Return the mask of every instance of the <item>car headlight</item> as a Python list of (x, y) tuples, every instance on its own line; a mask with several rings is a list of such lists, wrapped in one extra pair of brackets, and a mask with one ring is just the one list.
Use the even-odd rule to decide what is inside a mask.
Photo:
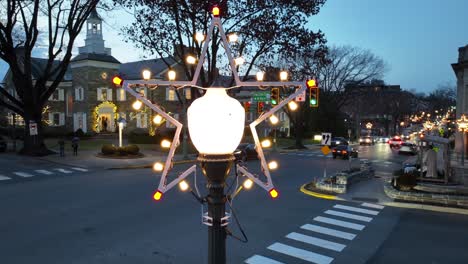
[(341, 142), (340, 141), (336, 141), (336, 144), (340, 144)]
[(358, 140), (361, 142), (364, 140), (362, 139)]

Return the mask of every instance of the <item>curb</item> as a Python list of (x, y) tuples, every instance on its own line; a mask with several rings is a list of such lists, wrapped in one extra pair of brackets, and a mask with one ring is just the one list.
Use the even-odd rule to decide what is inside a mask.
[(311, 191), (305, 188), (306, 184), (305, 184), (300, 187), (300, 191), (305, 194), (311, 196), (318, 198), (330, 200), (345, 200), (337, 196), (325, 194), (320, 193)]
[[(136, 165), (121, 167), (112, 167), (106, 169), (108, 170), (117, 170), (134, 169), (138, 169), (151, 168), (154, 166), (151, 164), (149, 165)], [(183, 160), (179, 161), (174, 161), (173, 164), (176, 165), (189, 163), (193, 163), (197, 161), (198, 160)]]
[(466, 209), (450, 207), (446, 207), (430, 205), (413, 203), (389, 202), (385, 202), (383, 203), (379, 203), (382, 205), (391, 207), (395, 207), (411, 209), (417, 209), (429, 211), (459, 214), (468, 215), (468, 210)]

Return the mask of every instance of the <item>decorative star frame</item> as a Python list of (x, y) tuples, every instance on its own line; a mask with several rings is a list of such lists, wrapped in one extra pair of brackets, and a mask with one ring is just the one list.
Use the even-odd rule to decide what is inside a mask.
[(296, 97), (306, 92), (307, 87), (305, 82), (265, 82), (261, 81), (251, 82), (244, 82), (240, 80), (232, 54), (229, 42), (228, 42), (219, 16), (213, 15), (206, 39), (205, 39), (200, 57), (192, 81), (186, 81), (141, 80), (124, 80), (122, 84), (123, 89), (164, 118), (176, 127), (176, 131), (164, 166), (158, 189), (155, 196), (162, 197), (163, 193), (171, 189), (181, 181), (196, 171), (196, 165), (191, 166), (190, 168), (182, 173), (175, 179), (168, 183), (167, 180), (168, 174), (173, 165), (173, 159), (176, 149), (180, 144), (179, 140), (183, 124), (162, 110), (160, 106), (144, 97), (139, 93), (131, 89), (135, 86), (140, 85), (145, 85), (154, 88), (161, 86), (169, 86), (178, 89), (188, 87), (205, 88), (197, 86), (199, 76), (202, 69), (209, 44), (212, 38), (212, 33), (215, 27), (217, 27), (224, 47), (235, 82), (235, 86), (230, 88), (246, 87), (250, 87), (254, 86), (261, 87), (285, 86), (297, 88), (295, 92), (280, 102), (268, 111), (263, 113), (254, 121), (249, 125), (253, 136), (257, 152), (260, 159), (261, 170), (266, 178), (266, 182), (256, 175), (249, 172), (245, 166), (238, 164), (237, 169), (244, 175), (275, 197), (278, 195), (274, 187), (271, 176), (257, 132), (256, 127), (283, 107)]

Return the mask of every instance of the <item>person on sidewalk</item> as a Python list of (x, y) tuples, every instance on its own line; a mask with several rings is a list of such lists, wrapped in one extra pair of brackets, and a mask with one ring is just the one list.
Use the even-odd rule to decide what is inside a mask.
[(65, 145), (65, 141), (63, 139), (63, 138), (58, 141), (60, 153), (60, 157), (64, 157), (65, 155), (64, 151)]
[(78, 155), (78, 149), (79, 137), (75, 135), (72, 139), (72, 145), (73, 151), (73, 155), (76, 156)]

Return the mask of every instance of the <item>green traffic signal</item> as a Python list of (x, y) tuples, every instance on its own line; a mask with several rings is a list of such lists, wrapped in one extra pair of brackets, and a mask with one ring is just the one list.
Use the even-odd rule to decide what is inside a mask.
[(271, 100), (271, 104), (274, 105), (278, 104), (277, 103), (277, 101), (275, 100)]
[(315, 99), (311, 99), (310, 102), (311, 105), (316, 105), (317, 104), (317, 100)]

